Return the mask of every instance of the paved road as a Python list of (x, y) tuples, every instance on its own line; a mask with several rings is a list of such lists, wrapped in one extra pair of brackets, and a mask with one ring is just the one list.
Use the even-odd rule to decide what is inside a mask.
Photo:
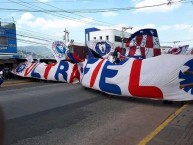
[(72, 85), (64, 83), (36, 82), (30, 82), (27, 84), (17, 86), (0, 88), (0, 104), (3, 106), (6, 117), (6, 145), (135, 145), (148, 134), (156, 128), (160, 124), (171, 114), (180, 107), (180, 104), (176, 103), (168, 105), (164, 104), (160, 101), (156, 101), (140, 99), (133, 99), (125, 97), (110, 96), (90, 89), (85, 89), (78, 84)]

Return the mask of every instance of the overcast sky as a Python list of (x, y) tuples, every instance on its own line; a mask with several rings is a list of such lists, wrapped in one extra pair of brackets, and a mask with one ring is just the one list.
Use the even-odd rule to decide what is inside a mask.
[[(44, 45), (45, 40), (51, 41), (58, 40), (62, 40), (65, 28), (70, 32), (70, 39), (74, 39), (75, 41), (84, 43), (84, 34), (85, 28), (95, 27), (101, 29), (109, 29), (111, 28), (120, 30), (124, 26), (132, 26), (133, 30), (127, 30), (127, 32), (133, 33), (138, 30), (144, 28), (152, 28), (157, 29), (160, 42), (161, 45), (173, 46), (173, 41), (181, 41), (176, 44), (179, 45), (188, 44), (193, 47), (193, 3), (189, 0), (172, 0), (173, 3), (167, 5), (168, 0), (24, 0), (1, 0), (0, 3), (1, 21), (15, 21), (16, 23), (18, 37), (23, 41), (18, 40), (18, 45), (23, 45), (24, 40), (29, 41), (26, 45), (33, 45), (33, 41)], [(44, 41), (36, 40), (36, 38), (40, 39)], [(30, 36), (30, 38), (26, 37)]]

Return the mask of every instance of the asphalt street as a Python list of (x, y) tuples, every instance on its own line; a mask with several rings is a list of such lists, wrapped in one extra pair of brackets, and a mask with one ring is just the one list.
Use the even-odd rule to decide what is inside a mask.
[(65, 83), (43, 82), (30, 82), (26, 84), (10, 87), (12, 86), (0, 88), (0, 105), (3, 107), (6, 119), (6, 145), (100, 145), (135, 145), (149, 133), (153, 130), (160, 124), (170, 115), (180, 107), (180, 103), (165, 104), (161, 101), (148, 100), (142, 99), (134, 99), (126, 97), (112, 96), (93, 90), (84, 88), (79, 84), (75, 84), (73, 85)]

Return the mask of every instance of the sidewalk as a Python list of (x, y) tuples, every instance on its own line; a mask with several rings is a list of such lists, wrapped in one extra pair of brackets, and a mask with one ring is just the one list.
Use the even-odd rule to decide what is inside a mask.
[(146, 143), (143, 144), (150, 145), (193, 145), (193, 103), (191, 102), (183, 106), (173, 114), (166, 120), (162, 124), (166, 123), (165, 124), (164, 128), (160, 125), (158, 128), (160, 127), (161, 128), (158, 132), (154, 131), (154, 135), (155, 134), (152, 139), (151, 139)]
[(5, 86), (7, 86), (17, 84), (29, 82), (33, 81), (30, 79), (13, 79), (11, 80), (4, 80), (4, 84), (3, 82), (2, 87)]

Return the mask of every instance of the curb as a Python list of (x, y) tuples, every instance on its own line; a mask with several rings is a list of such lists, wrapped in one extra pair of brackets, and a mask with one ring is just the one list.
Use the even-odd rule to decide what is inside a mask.
[(13, 84), (18, 84), (28, 82), (32, 81), (30, 80), (8, 80), (4, 81), (5, 82), (1, 85), (3, 86)]

